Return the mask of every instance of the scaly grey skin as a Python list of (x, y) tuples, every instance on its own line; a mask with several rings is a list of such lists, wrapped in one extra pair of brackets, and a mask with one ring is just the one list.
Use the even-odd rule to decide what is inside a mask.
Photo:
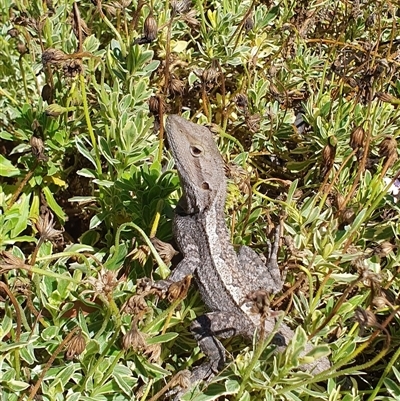
[[(183, 195), (176, 209), (173, 225), (173, 231), (176, 242), (184, 258), (173, 271), (167, 282), (176, 282), (191, 274), (195, 279), (203, 300), (210, 312), (197, 318), (192, 324), (191, 330), (208, 360), (192, 372), (192, 381), (203, 380), (211, 377), (222, 368), (225, 361), (225, 349), (215, 337), (228, 338), (238, 334), (251, 339), (261, 322), (260, 314), (250, 310), (253, 304), (247, 297), (260, 290), (270, 293), (276, 293), (282, 289), (283, 283), (277, 261), (279, 229), (270, 252), (267, 266), (251, 248), (243, 246), (237, 254), (231, 244), (224, 216), (224, 209), (226, 194), (226, 181), (223, 161), (210, 131), (205, 127), (189, 122), (178, 115), (171, 115), (167, 118), (166, 127), (167, 137), (180, 179), (183, 191)], [(275, 337), (278, 344), (285, 346), (294, 335), (293, 331), (283, 323)], [(304, 366), (315, 373), (329, 368), (329, 361), (324, 357), (316, 363)], [(264, 331), (269, 334), (275, 327), (275, 318), (271, 316), (264, 320)], [(313, 346), (307, 345), (306, 352), (311, 350)]]

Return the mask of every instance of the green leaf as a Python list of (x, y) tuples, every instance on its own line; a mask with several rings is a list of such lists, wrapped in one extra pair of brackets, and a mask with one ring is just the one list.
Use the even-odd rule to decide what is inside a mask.
[(397, 399), (400, 399), (400, 388), (399, 384), (395, 382), (391, 379), (387, 377), (383, 380), (383, 381), (388, 391), (391, 395)]
[(146, 340), (146, 343), (150, 345), (151, 344), (165, 343), (169, 342), (178, 336), (179, 334), (174, 332), (170, 332), (159, 336), (153, 337)]
[(19, 215), (18, 219), (16, 219), (16, 222), (13, 229), (12, 228), (11, 234), (12, 238), (14, 238), (18, 236), (21, 232), (25, 230), (28, 224), (28, 218), (30, 210), (30, 203), (29, 205), (31, 194), (28, 195), (22, 194), (19, 201), (14, 207), (18, 207), (18, 211)]
[(0, 176), (6, 177), (10, 177), (18, 175), (22, 174), (18, 168), (14, 167), (12, 163), (2, 155), (0, 155)]
[(75, 139), (76, 145), (79, 152), (80, 153), (88, 160), (90, 161), (95, 168), (97, 168), (97, 166), (94, 158), (86, 147), (81, 139), (77, 136)]
[(49, 206), (52, 210), (63, 223), (66, 219), (66, 215), (56, 201), (49, 187), (43, 187), (42, 190), (45, 196), (47, 202)]
[(30, 385), (31, 384), (22, 381), (16, 380), (10, 380), (5, 383), (2, 384), (13, 391), (18, 392), (27, 389)]

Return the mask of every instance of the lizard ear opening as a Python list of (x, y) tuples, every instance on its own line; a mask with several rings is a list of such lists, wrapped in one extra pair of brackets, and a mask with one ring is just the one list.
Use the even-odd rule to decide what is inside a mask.
[(207, 182), (203, 182), (202, 185), (202, 189), (207, 190), (211, 189), (210, 188), (209, 184)]
[(190, 146), (190, 151), (192, 155), (192, 156), (197, 157), (199, 157), (203, 152), (203, 148), (201, 146), (197, 145), (198, 146)]

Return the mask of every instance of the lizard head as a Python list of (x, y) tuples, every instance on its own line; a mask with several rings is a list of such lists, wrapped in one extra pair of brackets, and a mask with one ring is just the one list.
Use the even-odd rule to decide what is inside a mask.
[(203, 212), (212, 206), (216, 202), (221, 202), (223, 206), (225, 200), (226, 188), (226, 182), (223, 161), (211, 132), (208, 128), (199, 125), (188, 121), (177, 115), (171, 115), (167, 117), (166, 127), (167, 139), (177, 168), (184, 194), (184, 203), (185, 212), (189, 214)]

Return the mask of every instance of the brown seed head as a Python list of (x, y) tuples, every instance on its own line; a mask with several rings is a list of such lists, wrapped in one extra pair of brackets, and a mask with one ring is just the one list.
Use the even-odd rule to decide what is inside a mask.
[(183, 389), (187, 389), (191, 384), (191, 379), (190, 381), (191, 376), (191, 372), (187, 369), (184, 370), (179, 372), (171, 379), (171, 387), (174, 387), (178, 386), (182, 388)]
[(381, 296), (375, 296), (372, 301), (375, 307), (379, 309), (382, 309), (390, 305), (390, 303), (385, 297)]
[(172, 283), (169, 287), (168, 289), (168, 293), (167, 297), (170, 302), (172, 302), (178, 299), (184, 299), (186, 296), (189, 289), (192, 277), (193, 276), (189, 275), (187, 276), (186, 276), (181, 280), (177, 282)]
[(253, 29), (254, 25), (253, 15), (251, 13), (246, 19), (243, 26), (246, 32), (248, 32)]
[(155, 344), (151, 344), (147, 346), (143, 353), (147, 356), (150, 361), (155, 363), (160, 362), (160, 358), (162, 347), (161, 349), (161, 344), (157, 343)]
[(340, 193), (336, 193), (335, 202), (336, 200), (336, 205), (338, 209), (342, 209), (342, 207), (345, 201), (345, 197)]
[(355, 319), (359, 324), (361, 328), (370, 327), (377, 327), (378, 323), (375, 315), (371, 311), (363, 309), (364, 308), (358, 307), (357, 307), (355, 311)]
[(140, 245), (129, 254), (132, 255), (132, 260), (136, 260), (142, 265), (144, 265), (146, 262), (150, 254), (150, 250), (148, 246), (146, 245)]
[(172, 258), (179, 253), (179, 252), (174, 249), (171, 244), (162, 241), (155, 237), (154, 237), (150, 239), (152, 243), (160, 255), (161, 259), (167, 264), (169, 264)]
[(20, 42), (18, 42), (17, 46), (17, 50), (20, 55), (24, 55), (24, 54), (28, 53), (28, 50), (25, 44), (26, 43)]
[(171, 77), (169, 88), (171, 92), (175, 94), (182, 95), (184, 91), (185, 87), (185, 86), (184, 82), (180, 80), (173, 76), (174, 77)]
[(346, 208), (341, 217), (342, 217), (341, 219), (342, 223), (347, 225), (351, 224), (354, 220), (355, 218), (355, 214), (353, 209), (351, 208)]
[(140, 295), (132, 295), (134, 296), (130, 297), (127, 303), (125, 308), (125, 312), (132, 315), (141, 315), (149, 309), (145, 300), (144, 296)]
[(52, 102), (53, 98), (53, 92), (52, 87), (48, 84), (47, 84), (43, 86), (41, 94), (42, 99), (48, 103), (49, 104)]
[(377, 98), (383, 102), (394, 104), (399, 104), (399, 99), (398, 99), (394, 96), (388, 93), (381, 92), (377, 92), (376, 95)]
[(171, 2), (171, 6), (173, 10), (176, 14), (184, 14), (188, 12), (192, 6), (192, 1), (190, 0), (172, 0)]
[(19, 33), (18, 29), (14, 28), (12, 28), (8, 31), (7, 32), (7, 33), (10, 37), (15, 38), (19, 35)]
[(158, 115), (161, 113), (165, 113), (167, 106), (166, 108), (166, 103), (164, 97), (157, 95), (150, 97), (148, 103), (150, 112), (154, 115)]
[(141, 351), (146, 348), (146, 344), (144, 335), (138, 330), (137, 325), (135, 320), (132, 324), (131, 330), (128, 331), (123, 337), (122, 341), (123, 347), (125, 350), (129, 350), (131, 348), (135, 351)]
[(8, 251), (0, 251), (0, 259), (7, 265), (11, 268), (15, 268), (17, 267), (24, 266), (25, 263), (23, 259), (21, 259), (10, 252)]
[(44, 145), (42, 139), (34, 136), (32, 136), (30, 140), (31, 151), (34, 156), (39, 160), (43, 161), (47, 161), (48, 159), (46, 155), (44, 153)]
[(241, 93), (235, 97), (235, 102), (237, 106), (238, 107), (242, 109), (247, 109), (248, 105), (248, 99), (246, 95)]
[(79, 333), (73, 337), (68, 344), (66, 354), (66, 358), (67, 360), (71, 360), (75, 358), (81, 354), (85, 349), (86, 345), (86, 341), (84, 335), (83, 337), (82, 333)]
[(322, 154), (322, 174), (325, 178), (325, 176), (331, 169), (333, 165), (336, 153), (336, 138), (332, 137), (330, 137), (329, 136), (327, 145), (324, 148)]
[(149, 14), (144, 23), (144, 38), (149, 42), (151, 42), (155, 40), (157, 36), (158, 31), (158, 27), (157, 22), (153, 16), (152, 14)]
[(395, 158), (397, 155), (397, 143), (396, 139), (391, 136), (386, 136), (381, 143), (379, 147), (379, 153), (380, 157), (385, 158)]
[(217, 81), (219, 74), (218, 70), (214, 67), (216, 66), (211, 65), (211, 67), (204, 70), (203, 70), (202, 74), (202, 78), (201, 76), (203, 82), (208, 84), (217, 82)]
[(388, 241), (383, 241), (382, 243), (375, 247), (374, 252), (377, 255), (381, 257), (385, 257), (391, 252), (392, 252), (395, 246), (391, 243)]
[(78, 59), (67, 60), (63, 65), (63, 70), (65, 77), (70, 78), (72, 78), (79, 74), (83, 71), (82, 61)]
[(191, 10), (184, 14), (182, 14), (182, 19), (189, 25), (193, 27), (196, 27), (201, 24), (200, 23), (198, 19), (196, 17), (197, 13), (196, 10)]
[(64, 230), (57, 230), (53, 228), (55, 224), (53, 220), (53, 216), (51, 212), (48, 212), (42, 216), (39, 216), (38, 220), (35, 224), (35, 227), (39, 234), (42, 241), (54, 241), (59, 240)]
[(364, 142), (365, 134), (364, 128), (361, 126), (357, 126), (352, 132), (350, 138), (350, 145), (352, 149), (356, 149), (362, 147)]
[(53, 48), (49, 48), (42, 53), (42, 63), (44, 67), (48, 64), (53, 65), (61, 65), (66, 59), (67, 61), (67, 57), (63, 51)]
[(245, 121), (248, 128), (251, 132), (258, 132), (260, 128), (260, 124), (261, 118), (259, 114), (257, 113), (255, 114), (246, 116)]

